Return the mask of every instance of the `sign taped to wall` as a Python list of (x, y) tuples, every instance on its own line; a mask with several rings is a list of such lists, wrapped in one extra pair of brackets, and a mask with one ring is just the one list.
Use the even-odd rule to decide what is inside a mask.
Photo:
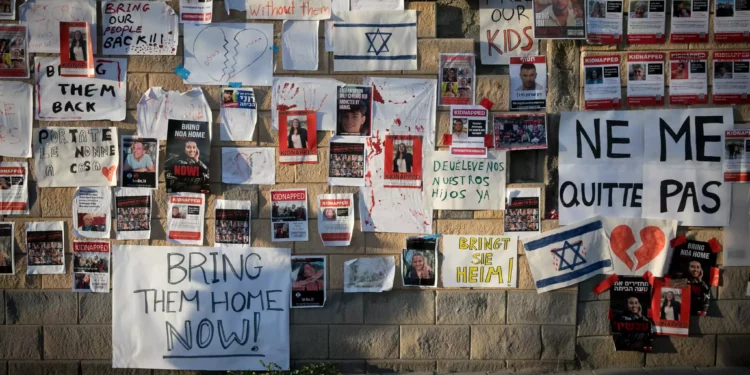
[(506, 153), (502, 151), (494, 151), (488, 152), (487, 159), (469, 159), (456, 157), (447, 151), (432, 151), (429, 155), (426, 165), (426, 171), (424, 180), (425, 186), (424, 193), (426, 199), (431, 199), (433, 209), (454, 210), (504, 210), (506, 181)]
[(443, 254), (445, 258), (442, 262), (442, 278), (444, 287), (493, 288), (516, 288), (518, 279), (517, 273), (518, 243), (518, 236), (444, 235), (443, 240)]
[(176, 55), (178, 42), (179, 23), (177, 15), (170, 5), (164, 2), (152, 1), (148, 2), (140, 1), (116, 1), (108, 0), (102, 2), (103, 40), (103, 54), (108, 55)]
[(538, 40), (533, 37), (533, 16), (531, 0), (523, 0), (510, 2), (501, 0), (479, 0), (479, 6), (480, 28), (479, 33), (481, 64), (486, 65), (508, 65), (511, 57), (522, 57), (536, 55), (538, 51)]
[(36, 129), (34, 142), (35, 170), (37, 183), (41, 187), (111, 186), (115, 186), (117, 182), (117, 170), (119, 163), (118, 129), (114, 127), (106, 128), (84, 128), (51, 127)]
[(95, 0), (76, 0), (66, 1), (44, 0), (31, 0), (23, 3), (19, 8), (19, 22), (29, 27), (29, 53), (60, 53), (60, 22), (88, 22), (92, 39), (93, 54), (97, 53), (98, 44), (97, 37), (97, 9)]

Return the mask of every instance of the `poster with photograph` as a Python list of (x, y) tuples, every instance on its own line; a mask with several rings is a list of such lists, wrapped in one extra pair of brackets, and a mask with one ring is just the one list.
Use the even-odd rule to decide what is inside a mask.
[(26, 222), (27, 273), (28, 275), (49, 274), (65, 274), (64, 227), (64, 221), (51, 221), (47, 222)]
[(713, 51), (713, 71), (712, 100), (714, 104), (750, 104), (750, 51)]
[(495, 236), (485, 235), (443, 235), (443, 249), (442, 274), (443, 286), (447, 288), (516, 288), (518, 280), (518, 237), (514, 235)]
[(179, 0), (180, 6), (180, 23), (199, 24), (209, 24), (212, 22), (213, 0)]
[(36, 109), (35, 118), (42, 121), (86, 121), (97, 120), (124, 121), (126, 117), (127, 69), (127, 58), (94, 58), (95, 78), (87, 78), (85, 88), (79, 78), (63, 77), (59, 75), (60, 57), (44, 57), (36, 56), (34, 61), (36, 89), (35, 98)]
[(510, 111), (529, 111), (542, 110), (546, 109), (547, 84), (546, 56), (534, 56), (530, 57), (510, 57)]
[(316, 121), (316, 113), (312, 111), (290, 111), (279, 113), (279, 164), (318, 164), (318, 159)]
[(725, 131), (724, 144), (724, 156), (722, 166), (723, 166), (724, 182), (740, 182), (745, 183), (750, 182), (750, 129), (739, 129), (735, 130), (729, 130)]
[(291, 275), (292, 289), (290, 305), (291, 308), (319, 308), (324, 307), (326, 300), (326, 256), (321, 256), (312, 255), (308, 256), (292, 256), (291, 261)]
[(459, 158), (446, 151), (430, 151), (428, 155), (426, 165), (424, 199), (431, 201), (432, 209), (449, 210), (500, 210), (504, 209), (507, 169), (506, 152), (494, 151), (489, 152), (486, 159), (469, 159)]
[(607, 237), (613, 263), (613, 272), (619, 276), (637, 276), (649, 272), (655, 277), (663, 277), (667, 272), (672, 253), (669, 240), (675, 237), (677, 232), (678, 221), (653, 219), (605, 217), (603, 220), (605, 232)]
[(359, 293), (364, 292), (379, 293), (389, 291), (393, 288), (393, 283), (395, 276), (395, 258), (392, 256), (383, 256), (379, 257), (372, 257), (352, 259), (344, 262), (344, 293)]
[(34, 0), (28, 0), (19, 6), (19, 18), (20, 24), (25, 25), (29, 28), (29, 53), (60, 53), (60, 30), (59, 23), (64, 22), (88, 22), (90, 29), (89, 34), (92, 38), (93, 54), (97, 53), (98, 44), (97, 37), (97, 9), (95, 0), (70, 0), (66, 1)]
[(337, 88), (345, 85), (342, 81), (326, 78), (314, 78), (297, 76), (295, 77), (274, 77), (273, 81), (271, 105), (272, 126), (274, 130), (279, 130), (278, 113), (291, 110), (311, 110), (316, 112), (317, 130), (322, 131), (336, 131), (337, 125)]
[(627, 31), (627, 40), (628, 44), (660, 44), (665, 43), (666, 39), (665, 29), (666, 21), (666, 0), (636, 0), (629, 2), (628, 22)]
[(532, 0), (524, 0), (509, 2), (501, 0), (480, 0), (479, 5), (479, 14), (480, 22), (479, 37), (481, 64), (486, 65), (509, 65), (509, 57), (521, 57), (538, 55), (539, 42), (533, 35), (533, 25)]
[(349, 246), (351, 241), (355, 221), (354, 210), (354, 201), (353, 194), (324, 194), (318, 196), (318, 231), (322, 241), (325, 246)]
[(203, 245), (203, 241), (205, 221), (205, 208), (206, 202), (205, 195), (200, 193), (183, 193), (170, 194), (168, 197), (169, 202), (167, 216), (167, 241), (171, 244), (194, 245)]
[(15, 251), (14, 230), (15, 222), (0, 222), (0, 276), (9, 275), (15, 275), (15, 257), (14, 255)]
[(347, 137), (333, 137), (330, 142), (329, 151), (328, 180), (329, 186), (364, 186), (365, 182), (364, 177), (366, 172), (365, 161), (366, 155), (365, 140)]
[(672, 0), (672, 14), (671, 21), (670, 42), (677, 43), (704, 43), (708, 42), (709, 15), (709, 0)]
[(540, 39), (586, 39), (586, 23), (585, 19), (586, 11), (586, 0), (564, 0), (548, 2), (535, 1), (533, 10), (534, 22), (534, 37)]
[[(91, 42), (91, 37), (88, 31), (90, 30), (88, 23), (84, 22), (60, 22), (60, 61), (59, 72), (60, 76), (65, 77), (94, 78), (95, 74), (93, 52)], [(70, 90), (73, 91), (72, 85)]]
[(109, 293), (110, 289), (110, 245), (109, 241), (77, 240), (73, 242), (73, 279), (72, 292), (78, 292)]
[(16, 0), (0, 0), (0, 20), (15, 20)]
[(508, 187), (506, 190), (506, 199), (504, 215), (504, 234), (510, 236), (516, 235), (521, 239), (540, 234), (542, 226), (542, 219), (544, 215), (543, 209), (541, 206), (541, 188), (512, 188)]
[(528, 113), (526, 114), (493, 114), (494, 140), (494, 149), (497, 151), (508, 151), (534, 149), (547, 149), (547, 141), (546, 114), (542, 113)]
[(652, 348), (653, 334), (653, 322), (650, 318), (651, 292), (652, 287), (647, 280), (640, 276), (618, 276), (618, 280), (614, 282), (610, 290), (610, 308), (609, 312), (611, 332), (613, 336), (616, 351), (629, 351), (650, 352)]
[(664, 53), (658, 52), (635, 52), (627, 54), (627, 70), (628, 74), (627, 83), (627, 104), (632, 107), (643, 106), (660, 106), (664, 105), (665, 99)]
[(623, 42), (623, 0), (588, 0), (587, 33), (587, 42), (591, 44), (612, 45), (617, 45)]
[(251, 211), (252, 203), (249, 201), (237, 201), (217, 199), (215, 203), (215, 226), (214, 247), (249, 247), (251, 243)]
[(487, 148), (485, 145), (485, 136), (488, 135), (488, 119), (489, 111), (485, 108), (481, 106), (467, 105), (456, 105), (451, 107), (451, 142), (450, 151), (451, 155), (458, 157), (475, 158), (487, 158)]
[(157, 167), (159, 163), (159, 141), (154, 138), (141, 138), (127, 135), (123, 135), (121, 147), (122, 153), (120, 187), (138, 187), (156, 189), (158, 186), (158, 174)]
[(183, 192), (204, 193), (209, 193), (209, 175), (211, 132), (209, 122), (169, 119), (166, 147), (165, 175), (166, 189), (167, 193)]
[(584, 64), (584, 97), (586, 110), (613, 109), (618, 109), (622, 106), (621, 95), (620, 62), (620, 57), (617, 55), (609, 56), (586, 56), (583, 58)]
[(220, 113), (221, 118), (220, 135), (220, 140), (225, 141), (252, 141), (257, 121), (257, 106), (253, 88), (222, 88), (221, 104)]
[(337, 123), (336, 135), (341, 136), (366, 136), (368, 137), (372, 135), (372, 120), (373, 98), (372, 86), (363, 86), (347, 85), (337, 88)]
[(707, 62), (708, 53), (704, 51), (700, 52), (670, 52), (670, 81), (669, 102), (673, 105), (700, 104), (708, 104), (708, 85)]
[(276, 150), (272, 147), (260, 147), (244, 148), (222, 147), (222, 182), (226, 184), (249, 185), (274, 185), (276, 168), (275, 162), (276, 158)]
[(36, 129), (34, 135), (34, 157), (36, 180), (40, 187), (113, 186), (117, 186), (117, 169), (119, 164), (118, 133), (116, 127), (103, 128), (95, 127), (74, 128), (70, 127), (49, 127)]
[(691, 309), (691, 290), (690, 286), (682, 287), (670, 287), (663, 281), (656, 279), (653, 286), (653, 294), (651, 304), (652, 313), (656, 335), (688, 336), (689, 332)]
[(210, 127), (213, 120), (212, 111), (200, 86), (184, 92), (174, 91), (166, 91), (159, 87), (150, 87), (142, 96), (137, 105), (137, 132), (140, 137), (156, 138), (161, 141), (167, 139), (169, 119), (195, 121), (208, 121)]
[[(0, 26), (0, 78), (30, 78), (29, 65), (27, 27), (24, 25), (12, 25), (6, 24)], [(2, 6), (3, 8), (2, 0), (0, 0), (0, 19), (2, 19)]]
[(308, 241), (308, 204), (307, 189), (287, 189), (285, 190), (273, 190), (270, 192), (272, 208), (271, 213), (271, 236), (273, 242), (281, 242)]
[(714, 3), (714, 18), (713, 20), (714, 42), (723, 43), (737, 43), (750, 41), (750, 3), (734, 0), (716, 0)]
[(102, 1), (101, 7), (103, 27), (103, 39), (102, 46), (104, 55), (176, 55), (178, 43), (179, 27), (178, 16), (169, 3), (163, 2), (154, 2), (111, 0)]
[(0, 82), (0, 108), (4, 109), (0, 115), (0, 156), (28, 158), (32, 157), (31, 139), (33, 116), (33, 86), (23, 82), (10, 81), (6, 82)]
[(384, 173), (385, 187), (402, 188), (421, 188), (422, 182), (422, 172), (423, 168), (422, 157), (422, 136), (406, 135), (386, 135), (384, 144), (385, 154), (384, 165), (385, 169)]
[(438, 254), (437, 251), (437, 238), (411, 237), (406, 239), (406, 246), (402, 251), (401, 269), (402, 285), (406, 287), (429, 287), (433, 288), (437, 287)]
[(439, 74), (440, 84), (440, 94), (439, 105), (451, 106), (456, 105), (473, 105), (475, 98), (476, 72), (474, 54), (445, 54), (441, 53), (439, 56), (440, 60)]
[(73, 224), (75, 236), (81, 238), (109, 238), (111, 227), (111, 205), (112, 199), (110, 187), (79, 187), (74, 195), (72, 208), (73, 214)]
[(0, 215), (25, 215), (29, 214), (28, 193), (29, 188), (28, 181), (28, 162), (0, 162)]
[(149, 188), (115, 188), (116, 240), (127, 240), (150, 239), (151, 232), (152, 204), (152, 190)]
[(673, 249), (669, 271), (669, 275), (674, 279), (686, 279), (690, 289), (691, 307), (691, 315), (706, 316), (711, 298), (711, 287), (719, 287), (720, 270), (717, 265), (718, 254), (722, 249), (721, 245), (714, 237), (707, 242), (691, 240), (688, 240), (684, 234), (670, 241)]

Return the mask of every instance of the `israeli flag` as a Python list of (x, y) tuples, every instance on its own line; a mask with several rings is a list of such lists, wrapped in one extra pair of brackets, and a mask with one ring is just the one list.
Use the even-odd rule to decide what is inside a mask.
[(343, 21), (336, 21), (334, 25), (334, 71), (364, 71), (387, 70), (417, 70), (417, 14), (415, 10), (407, 11), (380, 11), (350, 12), (339, 15)]
[(603, 228), (603, 220), (598, 216), (524, 240), (524, 247), (538, 293), (541, 293), (569, 286), (580, 282), (602, 273), (609, 273), (613, 270), (609, 244)]

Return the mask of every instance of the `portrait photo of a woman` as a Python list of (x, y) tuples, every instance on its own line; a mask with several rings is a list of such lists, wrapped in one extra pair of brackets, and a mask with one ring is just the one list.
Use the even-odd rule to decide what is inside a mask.
[[(188, 140), (183, 143), (181, 150), (181, 154), (177, 154), (177, 147), (171, 151), (169, 158), (165, 163), (166, 167), (166, 178), (169, 182), (168, 186), (169, 192), (200, 192), (207, 189), (209, 178), (208, 166), (200, 159), (200, 150), (196, 141)], [(184, 167), (197, 167), (197, 170), (191, 169), (190, 173), (183, 173)], [(167, 151), (170, 152), (169, 146)]]
[(70, 61), (87, 61), (88, 58), (86, 37), (84, 33), (81, 29), (75, 29), (71, 35), (69, 49), (69, 57)]
[(411, 173), (413, 164), (413, 155), (409, 153), (405, 144), (401, 143), (396, 146), (396, 151), (394, 152), (393, 167), (393, 173)]
[(435, 259), (434, 254), (429, 254), (433, 256), (428, 256), (425, 252), (416, 250), (405, 250), (403, 255), (404, 269), (403, 281), (404, 285), (417, 286), (435, 286), (435, 277), (434, 264)]
[(289, 131), (287, 139), (287, 147), (290, 149), (304, 149), (308, 148), (308, 135), (307, 131), (301, 123), (299, 119), (295, 118), (289, 121)]
[(324, 269), (317, 269), (310, 263), (304, 263), (298, 270), (296, 279), (293, 283), (292, 291), (321, 291), (325, 288), (323, 280), (324, 274)]
[(662, 320), (680, 320), (680, 312), (681, 304), (676, 300), (674, 291), (667, 291), (663, 293), (663, 298), (661, 306), (661, 311), (660, 315)]

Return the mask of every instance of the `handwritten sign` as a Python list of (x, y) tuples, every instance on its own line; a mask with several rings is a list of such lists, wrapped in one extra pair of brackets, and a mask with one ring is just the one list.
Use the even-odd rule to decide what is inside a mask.
[(89, 127), (83, 128), (61, 127), (51, 127), (35, 129), (34, 150), (36, 180), (40, 187), (110, 186), (116, 186), (116, 173), (119, 162), (118, 135), (116, 127), (103, 128)]
[(289, 315), (291, 258), (289, 249), (269, 248), (226, 248), (119, 246), (113, 248), (113, 284), (118, 286), (113, 291), (113, 307), (119, 314), (112, 327), (113, 368), (141, 368), (195, 370), (265, 370), (259, 362), (274, 363), (285, 370), (289, 368)]
[(500, 288), (504, 287), (513, 288), (517, 287), (518, 236), (453, 235), (446, 235), (443, 239), (443, 253), (445, 258), (442, 262), (443, 280), (444, 287), (471, 287)]
[(480, 28), (479, 32), (480, 40), (481, 62), (486, 65), (507, 65), (511, 56), (517, 57), (532, 56), (538, 54), (538, 40), (533, 37), (533, 13), (531, 0), (508, 1), (498, 0), (479, 0), (480, 6)]
[(176, 55), (178, 40), (178, 29), (179, 21), (176, 13), (168, 4), (161, 2), (123, 1), (103, 1), (102, 6), (103, 38), (103, 53), (107, 55)]
[(60, 77), (60, 57), (35, 57), (36, 107), (35, 116), (36, 120), (53, 121), (79, 121), (100, 120), (123, 121), (126, 116), (126, 98), (127, 86), (126, 82), (127, 62), (125, 58), (96, 58), (94, 64), (96, 77), (87, 79)]
[(7, 82), (0, 82), (0, 156), (21, 157), (27, 158), (32, 156), (31, 147), (31, 132), (33, 119), (32, 114), (33, 110), (32, 105), (33, 87), (26, 83), (9, 81)]
[(331, 0), (276, 0), (272, 1), (264, 0), (246, 0), (247, 19), (257, 19), (312, 20), (325, 20), (331, 17)]
[(29, 32), (29, 53), (60, 53), (60, 22), (89, 22), (93, 51), (96, 55), (98, 46), (97, 31), (96, 0), (76, 0), (66, 1), (44, 0), (28, 0), (19, 7), (19, 18), (22, 24), (28, 26)]
[(454, 210), (504, 210), (507, 166), (505, 152), (488, 152), (488, 159), (470, 159), (453, 156), (447, 151), (435, 151), (430, 154), (425, 165), (424, 190), (425, 198), (432, 201), (433, 209)]

